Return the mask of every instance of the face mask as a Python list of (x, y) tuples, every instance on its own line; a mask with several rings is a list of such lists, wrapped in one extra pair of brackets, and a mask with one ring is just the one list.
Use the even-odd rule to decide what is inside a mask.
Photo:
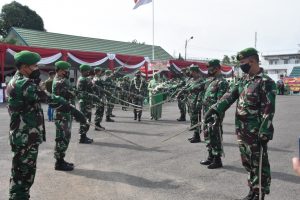
[(40, 75), (40, 71), (41, 70), (37, 69), (33, 71), (32, 71), (30, 75), (27, 77), (30, 79), (39, 79)]
[(215, 70), (213, 69), (208, 69), (208, 74), (209, 76), (213, 76), (215, 74)]
[(69, 71), (65, 71), (64, 76), (67, 80), (68, 79), (70, 75), (70, 72)]
[(251, 67), (249, 64), (250, 63), (248, 63), (240, 65), (241, 70), (245, 73), (248, 73)]

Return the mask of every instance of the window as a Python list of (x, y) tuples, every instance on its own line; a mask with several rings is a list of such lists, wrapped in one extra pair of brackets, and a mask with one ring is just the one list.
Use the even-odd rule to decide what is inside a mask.
[(295, 60), (295, 64), (299, 64), (300, 62), (300, 60)]
[(271, 65), (273, 65), (273, 60), (270, 60), (269, 63)]
[(289, 60), (284, 60), (284, 64), (289, 64)]

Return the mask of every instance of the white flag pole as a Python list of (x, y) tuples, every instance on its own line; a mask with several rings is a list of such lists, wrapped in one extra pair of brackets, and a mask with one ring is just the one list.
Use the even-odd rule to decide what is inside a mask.
[[(155, 42), (154, 38), (155, 40), (154, 33), (155, 33), (154, 30), (155, 26), (153, 25), (155, 25), (154, 21), (155, 23), (154, 12), (154, 0), (152, 0), (152, 13), (153, 17), (152, 15), (153, 19), (153, 23), (152, 26), (153, 24), (152, 30), (153, 28), (153, 37), (152, 52), (152, 60), (153, 62), (155, 58), (155, 54), (154, 47)], [(154, 68), (152, 65), (152, 71), (153, 69), (152, 74), (152, 78), (154, 78)]]

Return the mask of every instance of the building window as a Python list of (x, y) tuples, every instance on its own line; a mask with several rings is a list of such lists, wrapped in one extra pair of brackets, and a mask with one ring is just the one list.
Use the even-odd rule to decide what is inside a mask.
[(300, 60), (295, 60), (295, 64), (299, 64), (300, 62)]
[(269, 63), (271, 65), (273, 65), (273, 60), (270, 60)]
[(277, 59), (276, 61), (275, 59), (274, 64), (277, 65), (278, 63)]
[(284, 60), (284, 64), (289, 64), (289, 60)]

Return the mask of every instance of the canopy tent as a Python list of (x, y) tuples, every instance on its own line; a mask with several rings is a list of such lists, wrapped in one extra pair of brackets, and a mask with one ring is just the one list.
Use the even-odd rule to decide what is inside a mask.
[[(192, 61), (176, 60), (170, 60), (169, 62), (170, 64), (170, 68), (169, 66), (170, 71), (174, 72), (175, 73), (181, 73), (181, 70), (188, 67), (192, 65), (198, 65), (200, 70), (203, 74), (208, 74), (207, 63), (201, 62)], [(233, 72), (233, 67), (225, 65), (221, 65), (221, 71), (223, 75), (231, 75)]]
[[(122, 66), (127, 68), (131, 70), (136, 70), (143, 66), (147, 68), (150, 61), (149, 58), (146, 57), (127, 55), (108, 53), (88, 52), (60, 49), (39, 48), (37, 47), (20, 46), (12, 45), (8, 44), (0, 43), (0, 58), (1, 78), (1, 82), (4, 82), (4, 78), (5, 72), (10, 71), (14, 63), (13, 59), (13, 55), (17, 52), (24, 50), (32, 51), (40, 54), (42, 58), (38, 64), (43, 65), (47, 65), (52, 64), (59, 60), (69, 61), (78, 65), (83, 64), (88, 64), (92, 66), (99, 66), (104, 68), (108, 68), (112, 70), (117, 67)], [(146, 78), (148, 78), (148, 74), (146, 72)]]

